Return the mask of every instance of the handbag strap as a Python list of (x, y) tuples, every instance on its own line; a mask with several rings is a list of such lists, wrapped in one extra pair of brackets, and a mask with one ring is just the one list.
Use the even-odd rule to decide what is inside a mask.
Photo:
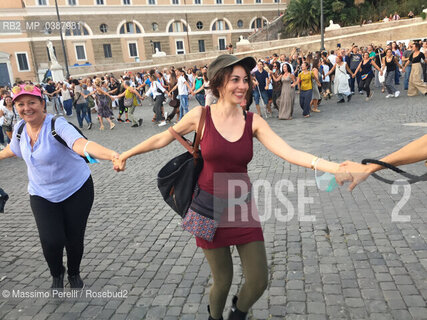
[(205, 124), (206, 114), (207, 110), (205, 106), (202, 109), (202, 113), (200, 118), (195, 141), (193, 146), (190, 145), (188, 141), (187, 141), (174, 130), (173, 127), (169, 127), (168, 130), (177, 141), (181, 143), (194, 158), (198, 158), (199, 157), (198, 153), (201, 136), (204, 124)]
[[(385, 162), (379, 160), (371, 159), (363, 159), (361, 163), (364, 164), (371, 163), (383, 166), (407, 178), (407, 183), (412, 184), (421, 181), (426, 181), (427, 179), (427, 174), (426, 174), (419, 176), (414, 175), (402, 170), (397, 167)], [(395, 181), (384, 178), (374, 173), (372, 176), (377, 179), (388, 184), (393, 184)]]

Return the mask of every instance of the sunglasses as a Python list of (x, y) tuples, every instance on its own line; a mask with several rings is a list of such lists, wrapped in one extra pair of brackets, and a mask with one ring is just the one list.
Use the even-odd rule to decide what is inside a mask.
[(26, 84), (28, 85), (24, 85), (26, 86), (22, 88), (21, 86), (16, 86), (12, 88), (12, 91), (15, 95), (19, 93), (23, 90), (28, 92), (32, 92), (33, 91), (35, 86), (33, 85)]

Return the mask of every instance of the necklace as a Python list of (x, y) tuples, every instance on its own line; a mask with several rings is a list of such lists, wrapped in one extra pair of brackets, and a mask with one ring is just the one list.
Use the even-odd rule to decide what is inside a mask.
[(40, 127), (35, 134), (34, 136), (32, 131), (30, 134), (30, 130), (27, 130), (27, 132), (31, 140), (33, 146), (35, 144), (38, 139), (42, 126), (40, 126)]

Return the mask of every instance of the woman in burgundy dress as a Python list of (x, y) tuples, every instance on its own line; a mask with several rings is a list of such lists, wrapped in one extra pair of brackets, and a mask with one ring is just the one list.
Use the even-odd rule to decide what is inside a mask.
[[(228, 193), (223, 186), (227, 186), (227, 177), (238, 180), (249, 188), (241, 193), (248, 207), (239, 209), (228, 207), (222, 211), (221, 218), (213, 238), (208, 240), (201, 237), (196, 237), (196, 244), (203, 250), (212, 272), (213, 284), (210, 292), (209, 319), (221, 319), (233, 277), (233, 265), (230, 247), (236, 246), (241, 260), (245, 281), (238, 294), (233, 298), (231, 310), (228, 319), (245, 319), (250, 308), (262, 295), (268, 284), (268, 269), (263, 234), (254, 203), (250, 195), (250, 182), (246, 167), (253, 157), (253, 137), (257, 138), (266, 148), (285, 160), (300, 166), (319, 169), (326, 172), (337, 173), (340, 165), (319, 158), (307, 153), (293, 149), (283, 139), (273, 132), (265, 120), (257, 114), (242, 112), (240, 105), (251, 88), (250, 72), (256, 65), (255, 59), (248, 57), (240, 59), (232, 55), (221, 55), (212, 62), (207, 70), (213, 94), (219, 98), (217, 103), (206, 107), (206, 118), (200, 146), (204, 162), (204, 166), (199, 178), (197, 191), (192, 203), (198, 202), (198, 196), (222, 198), (227, 197)], [(164, 147), (174, 140), (172, 134), (167, 130), (148, 139), (131, 149), (123, 153), (115, 163), (115, 169), (119, 171), (124, 170), (126, 161), (130, 157)], [(197, 130), (203, 107), (199, 106), (191, 110), (173, 128), (180, 136)], [(197, 213), (192, 208), (183, 219), (188, 223), (188, 217), (197, 219)], [(249, 213), (248, 223), (243, 219), (244, 213)], [(199, 207), (209, 207), (208, 203), (200, 205), (199, 201)]]

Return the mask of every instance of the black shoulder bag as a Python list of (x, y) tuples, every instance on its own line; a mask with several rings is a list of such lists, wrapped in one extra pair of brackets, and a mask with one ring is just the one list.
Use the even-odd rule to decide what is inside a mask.
[(185, 140), (171, 127), (168, 129), (175, 139), (179, 141), (188, 151), (172, 159), (159, 171), (157, 180), (159, 189), (166, 203), (176, 212), (182, 217), (186, 214), (191, 204), (194, 191), (201, 171), (203, 167), (203, 159), (199, 147), (200, 140), (206, 117), (206, 108), (203, 108), (193, 146), (189, 141)]

